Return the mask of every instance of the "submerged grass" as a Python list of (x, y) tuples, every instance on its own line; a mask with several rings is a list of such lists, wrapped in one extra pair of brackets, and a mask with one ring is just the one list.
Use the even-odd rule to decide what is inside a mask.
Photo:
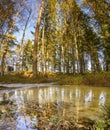
[[(88, 118), (83, 117), (83, 118), (76, 119), (75, 115), (71, 113), (71, 117), (67, 115), (68, 114), (63, 111), (66, 109), (64, 109), (67, 104), (66, 102), (62, 102), (54, 103), (56, 102), (50, 103), (46, 103), (42, 104), (35, 101), (27, 102), (25, 102), (25, 109), (21, 104), (21, 106), (18, 111), (16, 111), (17, 107), (16, 103), (12, 101), (2, 101), (0, 105), (0, 120), (1, 120), (5, 123), (1, 125), (1, 128), (5, 127), (5, 129), (16, 129), (17, 124), (19, 123), (17, 119), (19, 115), (22, 116), (22, 119), (25, 120), (24, 125), (28, 128), (40, 130), (109, 130), (110, 128), (110, 106), (104, 106), (103, 109), (103, 117), (99, 117), (101, 118), (97, 120), (92, 120)], [(2, 109), (2, 105), (4, 105), (4, 106)], [(13, 124), (10, 123), (13, 122)], [(7, 125), (8, 124), (10, 125)]]
[(0, 83), (43, 83), (52, 82), (56, 82), (61, 85), (84, 85), (101, 86), (110, 86), (110, 72), (91, 73), (86, 73), (82, 75), (80, 74), (72, 74), (56, 73), (45, 73), (47, 74), (38, 73), (40, 74), (36, 77), (38, 78), (33, 78), (33, 76), (32, 72), (27, 71), (25, 72), (21, 72), (17, 73), (13, 72), (14, 73), (7, 74), (3, 76), (0, 76)]

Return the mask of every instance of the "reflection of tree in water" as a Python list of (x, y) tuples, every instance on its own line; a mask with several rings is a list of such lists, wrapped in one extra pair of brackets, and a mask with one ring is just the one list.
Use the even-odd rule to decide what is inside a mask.
[[(28, 125), (28, 127), (31, 127), (31, 128), (39, 128), (40, 130), (46, 130), (47, 129), (47, 130), (56, 130), (57, 129), (57, 130), (78, 130), (79, 127), (82, 126), (84, 128), (85, 127), (84, 124), (80, 125), (78, 124), (79, 122), (76, 122), (76, 120), (73, 114), (71, 113), (71, 115), (69, 115), (66, 113), (66, 109), (71, 104), (67, 102), (59, 102), (57, 103), (57, 102), (53, 102), (53, 103), (44, 103), (41, 105), (41, 103), (40, 104), (38, 102), (35, 102), (33, 101), (33, 102), (27, 102), (27, 103), (25, 103), (25, 110), (23, 112), (21, 107), (21, 113), (24, 113), (26, 114), (24, 118), (25, 118), (26, 123)], [(90, 123), (88, 123), (88, 126), (85, 126), (89, 128), (90, 127)], [(29, 117), (28, 119), (26, 118), (25, 117)], [(29, 123), (29, 120), (30, 120), (30, 123)], [(81, 123), (81, 120), (80, 120), (80, 123)], [(30, 118), (30, 119), (29, 119)], [(76, 125), (77, 124), (77, 125)], [(92, 127), (92, 126), (91, 126)]]
[[(34, 88), (16, 91), (15, 91), (13, 96), (13, 93), (11, 93), (2, 95), (2, 99), (6, 101), (7, 105), (0, 105), (0, 113), (2, 112), (0, 120), (2, 119), (7, 121), (4, 124), (0, 122), (0, 126), (5, 126), (7, 125), (11, 127), (10, 122), (13, 123), (12, 126), (16, 125), (16, 129), (23, 130), (27, 130), (28, 127), (30, 130), (33, 128), (37, 129), (37, 127), (41, 128), (41, 130), (43, 130), (45, 126), (48, 130), (53, 130), (59, 128), (59, 130), (63, 130), (64, 128), (62, 127), (69, 128), (70, 125), (71, 127), (70, 129), (75, 130), (73, 129), (78, 130), (77, 129), (74, 124), (77, 124), (79, 128), (79, 121), (81, 124), (82, 120), (81, 118), (85, 116), (86, 113), (91, 116), (91, 113), (88, 113), (88, 109), (93, 105), (98, 108), (98, 106), (104, 103), (105, 103), (107, 96), (105, 92), (106, 91), (94, 91), (92, 88), (86, 89), (77, 88), (71, 89), (67, 87), (66, 88), (62, 87), (61, 88), (55, 87), (51, 87), (47, 88)], [(14, 103), (10, 101), (7, 102), (7, 101), (11, 95), (11, 100), (15, 100), (15, 103)], [(93, 110), (92, 108), (89, 112), (90, 112), (94, 111)], [(8, 117), (6, 113), (8, 113), (10, 117)], [(1, 111), (2, 106), (4, 110)], [(11, 115), (10, 113), (15, 113)], [(60, 126), (62, 126), (63, 123), (63, 127)]]
[[(41, 106), (39, 107), (43, 107), (43, 104), (48, 104), (48, 105), (54, 102), (56, 102), (57, 106), (57, 114), (65, 115), (65, 114), (69, 116), (75, 115), (73, 116), (78, 119), (76, 119), (77, 121), (81, 118), (79, 117), (88, 117), (89, 114), (91, 118), (91, 113), (92, 111), (92, 115), (96, 113), (96, 111), (99, 111), (99, 96), (102, 91), (95, 91), (91, 88), (87, 89), (83, 89), (83, 90), (80, 88), (70, 89), (62, 87), (61, 88), (55, 87), (50, 87), (48, 88), (36, 88), (26, 89), (25, 91), (21, 90), (20, 91), (16, 91), (15, 95), (16, 103), (18, 107), (18, 112), (22, 107), (22, 110), (26, 108), (25, 102), (32, 102), (34, 100)], [(63, 113), (61, 114), (61, 112), (59, 108), (61, 102), (64, 102), (69, 104), (63, 109)], [(97, 116), (96, 114), (95, 116)]]

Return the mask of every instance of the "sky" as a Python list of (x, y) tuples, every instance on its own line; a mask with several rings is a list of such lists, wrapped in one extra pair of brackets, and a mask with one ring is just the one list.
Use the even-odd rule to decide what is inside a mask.
[[(32, 10), (31, 16), (26, 30), (25, 37), (24, 41), (25, 40), (28, 40), (29, 39), (33, 40), (34, 38), (31, 32), (32, 30), (34, 32), (35, 31), (34, 26), (35, 28), (37, 20), (40, 4), (40, 0), (27, 0), (26, 4), (25, 2), (25, 7), (29, 9), (33, 9)], [(28, 16), (29, 16), (29, 13), (28, 12), (24, 15), (23, 20), (18, 19), (16, 24), (19, 28), (19, 31), (14, 34), (16, 36), (18, 43), (18, 45), (21, 41), (24, 27), (25, 24)]]

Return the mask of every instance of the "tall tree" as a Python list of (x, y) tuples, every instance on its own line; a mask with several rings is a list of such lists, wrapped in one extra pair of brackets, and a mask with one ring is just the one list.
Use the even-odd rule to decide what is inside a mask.
[(94, 29), (95, 29), (100, 37), (101, 42), (102, 46), (103, 49), (101, 50), (104, 56), (104, 58), (103, 62), (104, 62), (103, 66), (104, 70), (108, 70), (107, 71), (110, 69), (109, 65), (110, 67), (110, 57), (109, 59), (110, 51), (109, 52), (110, 48), (109, 42), (110, 36), (110, 30), (109, 32), (110, 28), (109, 30), (110, 24), (110, 12), (109, 3), (110, 5), (109, 1), (101, 0), (100, 1), (100, 2), (97, 0), (92, 1), (90, 0), (86, 1), (88, 0), (83, 0), (84, 7), (85, 7), (87, 11), (88, 9), (89, 16), (91, 17)]
[(21, 63), (21, 68), (23, 72), (23, 51), (24, 41), (25, 35), (27, 28), (30, 18), (32, 11), (31, 9), (27, 9), (27, 10), (29, 14), (24, 27), (21, 41), (20, 54), (22, 60)]
[(44, 0), (42, 0), (39, 12), (38, 17), (37, 24), (36, 25), (35, 34), (34, 47), (33, 60), (33, 76), (36, 77), (37, 77), (38, 73), (38, 56), (37, 58), (38, 54), (38, 47), (39, 37), (39, 33), (41, 21), (41, 19), (44, 7)]
[[(15, 3), (11, 0), (7, 0), (9, 1), (3, 0), (5, 1), (0, 1), (0, 46), (1, 56), (0, 54), (1, 58), (1, 66), (0, 64), (1, 71), (1, 75), (4, 75), (5, 63), (6, 55), (9, 50), (10, 41), (14, 40), (13, 39), (12, 33), (10, 33), (12, 32), (8, 33), (11, 29), (13, 25), (13, 19), (14, 11)], [(9, 11), (6, 11), (6, 7), (7, 9)]]

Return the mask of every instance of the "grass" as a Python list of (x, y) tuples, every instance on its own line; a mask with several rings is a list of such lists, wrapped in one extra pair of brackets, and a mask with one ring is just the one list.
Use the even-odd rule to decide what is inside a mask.
[(8, 74), (4, 76), (0, 76), (0, 83), (10, 83), (8, 84), (13, 83), (43, 83), (52, 82), (56, 82), (61, 85), (83, 85), (100, 86), (110, 86), (110, 72), (91, 73), (86, 73), (82, 75), (78, 74), (75, 75), (73, 74), (54, 73), (49, 73), (44, 75), (41, 73), (38, 74), (40, 75), (36, 78), (33, 78), (33, 76), (32, 72), (26, 71), (27, 72), (23, 72), (15, 73), (15, 72)]
[(96, 121), (94, 125), (96, 129), (101, 130), (109, 130), (110, 128), (110, 106), (106, 106), (106, 105), (102, 107), (103, 112), (103, 116), (99, 119), (101, 120)]
[(0, 76), (0, 83), (4, 83), (2, 84), (7, 83), (9, 84), (14, 83), (43, 83), (47, 82), (47, 80), (46, 76), (44, 77), (43, 78), (40, 74), (37, 78), (33, 78), (33, 76), (32, 72), (18, 72), (20, 73), (16, 72), (18, 73), (14, 72), (13, 73), (7, 74), (3, 76)]
[(57, 82), (62, 85), (66, 85), (64, 84), (71, 85), (86, 85), (97, 86), (101, 86), (105, 87), (106, 86), (110, 87), (110, 72), (102, 72), (98, 73), (86, 73), (82, 75), (78, 74), (80, 75), (71, 75), (73, 74), (69, 75), (65, 74), (62, 75), (62, 74), (57, 77), (59, 78)]

